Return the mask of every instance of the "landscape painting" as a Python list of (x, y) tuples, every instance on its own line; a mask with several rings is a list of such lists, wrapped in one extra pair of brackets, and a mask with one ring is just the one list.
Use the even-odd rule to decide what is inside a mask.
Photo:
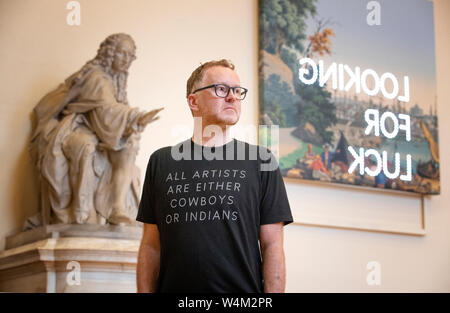
[(433, 3), (427, 0), (365, 1), (359, 0), (260, 0), (258, 4), (259, 32), (259, 124), (277, 126), (279, 133), (259, 132), (259, 142), (277, 152), (280, 169), (284, 177), (429, 194), (440, 194), (440, 173), (436, 93)]

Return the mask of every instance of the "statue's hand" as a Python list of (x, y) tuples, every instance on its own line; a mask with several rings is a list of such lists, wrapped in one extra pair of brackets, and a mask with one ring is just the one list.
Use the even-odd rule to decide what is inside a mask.
[(148, 124), (160, 118), (158, 117), (160, 116), (155, 117), (160, 111), (164, 109), (165, 108), (160, 108), (148, 112), (146, 113), (139, 119), (138, 124), (139, 126), (144, 127)]

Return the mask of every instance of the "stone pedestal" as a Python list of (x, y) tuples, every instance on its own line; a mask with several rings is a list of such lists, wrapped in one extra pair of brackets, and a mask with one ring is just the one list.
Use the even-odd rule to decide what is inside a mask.
[(136, 292), (136, 267), (138, 250), (142, 233), (142, 228), (138, 226), (80, 225), (65, 225), (49, 225), (15, 235), (7, 238), (5, 251), (0, 254), (0, 292)]

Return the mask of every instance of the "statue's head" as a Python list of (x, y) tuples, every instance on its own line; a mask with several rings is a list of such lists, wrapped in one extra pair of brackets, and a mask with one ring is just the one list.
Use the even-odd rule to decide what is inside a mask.
[(100, 61), (100, 64), (106, 69), (114, 73), (126, 73), (132, 62), (132, 61), (136, 59), (136, 47), (134, 41), (131, 36), (123, 33), (119, 33), (108, 36), (101, 44), (97, 52), (96, 60)]

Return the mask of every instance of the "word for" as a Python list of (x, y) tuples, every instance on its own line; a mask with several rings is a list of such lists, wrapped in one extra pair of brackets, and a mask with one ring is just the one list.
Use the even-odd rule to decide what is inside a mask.
[[(195, 192), (206, 191), (240, 191), (241, 184), (238, 182), (225, 182), (206, 182), (202, 183), (200, 182), (195, 185)], [(167, 195), (171, 194), (188, 193), (190, 186), (188, 183), (183, 185), (179, 184), (174, 186), (169, 186), (167, 193)]]
[(173, 208), (189, 206), (202, 206), (220, 204), (224, 204), (226, 198), (228, 204), (233, 204), (234, 196), (230, 195), (216, 196), (212, 195), (214, 196), (206, 197), (203, 196), (199, 197), (192, 197), (176, 199), (172, 199), (170, 202), (170, 206)]
[[(238, 218), (238, 211), (225, 210), (205, 211), (200, 210), (200, 211), (189, 212), (185, 212), (181, 216), (184, 217), (184, 222), (199, 222), (206, 221), (223, 220), (227, 220), (236, 221)], [(165, 218), (166, 224), (177, 223), (181, 222), (180, 217), (180, 213), (175, 213), (171, 214), (167, 214)]]
[[(398, 134), (400, 129), (401, 130), (405, 131), (405, 136), (407, 141), (411, 141), (411, 131), (410, 116), (406, 114), (398, 114), (398, 118), (394, 113), (390, 112), (385, 112), (380, 116), (380, 112), (375, 109), (367, 109), (364, 114), (367, 125), (365, 130), (365, 134), (368, 135), (373, 131), (375, 136), (380, 136), (380, 129), (382, 134), (386, 137), (390, 139), (395, 138)], [(387, 130), (386, 125), (386, 120), (391, 120), (393, 124), (393, 128), (392, 131)], [(405, 121), (400, 125), (399, 120)]]
[[(360, 67), (355, 67), (353, 71), (347, 64), (338, 64), (334, 62), (325, 70), (324, 62), (321, 59), (316, 66), (315, 61), (309, 58), (301, 58), (299, 61), (300, 65), (299, 74), (300, 81), (308, 85), (314, 84), (318, 79), (319, 86), (323, 87), (330, 78), (332, 79), (332, 88), (345, 91), (349, 91), (354, 85), (356, 93), (360, 93), (362, 88), (363, 92), (370, 96), (376, 96), (380, 91), (388, 99), (393, 99), (397, 97), (398, 101), (409, 102), (410, 98), (409, 93), (409, 77), (404, 75), (403, 82), (404, 95), (399, 95), (399, 80), (391, 73), (387, 72), (379, 76), (375, 70), (367, 69), (361, 73)], [(370, 89), (367, 82), (370, 76), (374, 82), (374, 87)], [(387, 80), (392, 83), (392, 90), (388, 91), (386, 87)], [(350, 77), (345, 84), (345, 73)], [(304, 68), (304, 64), (310, 65)], [(312, 68), (312, 75), (309, 73)]]

